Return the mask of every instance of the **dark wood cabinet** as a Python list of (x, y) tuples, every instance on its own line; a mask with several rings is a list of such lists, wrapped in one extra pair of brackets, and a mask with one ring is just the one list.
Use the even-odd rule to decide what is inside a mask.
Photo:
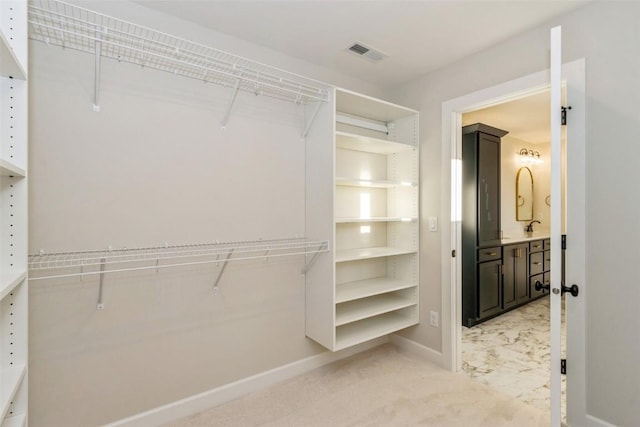
[(502, 258), (500, 212), (501, 208), (500, 189), (500, 171), (501, 167), (500, 140), (508, 132), (487, 125), (480, 123), (463, 127), (462, 156), (462, 292), (462, 323), (466, 326), (470, 326), (500, 313), (503, 308), (502, 279)]
[(528, 257), (529, 245), (526, 243), (507, 245), (503, 247), (503, 309), (508, 309), (527, 302), (530, 296), (528, 274)]
[(501, 158), (500, 147), (501, 138), (508, 132), (482, 124), (474, 124), (462, 128), (463, 138), (462, 144), (463, 182), (463, 226), (468, 232), (468, 237), (473, 239), (478, 247), (500, 244), (501, 234), (500, 213), (501, 209), (500, 182)]
[(470, 327), (549, 293), (544, 291), (535, 291), (535, 282), (548, 283), (550, 275), (550, 250), (549, 239), (518, 242), (502, 245), (500, 214), (501, 207), (500, 184), (501, 157), (500, 150), (501, 138), (508, 132), (483, 124), (476, 124), (463, 127), (462, 158), (462, 325)]
[(536, 281), (540, 281), (540, 283), (547, 285), (550, 283), (550, 271), (551, 267), (550, 263), (551, 259), (550, 242), (549, 238), (544, 240), (537, 240), (529, 242), (529, 248), (530, 252), (529, 259), (529, 286), (530, 298), (531, 300), (539, 298), (550, 293), (546, 290), (535, 291), (535, 285)]
[(478, 318), (481, 319), (489, 317), (502, 312), (502, 260), (496, 261), (483, 262), (478, 264)]

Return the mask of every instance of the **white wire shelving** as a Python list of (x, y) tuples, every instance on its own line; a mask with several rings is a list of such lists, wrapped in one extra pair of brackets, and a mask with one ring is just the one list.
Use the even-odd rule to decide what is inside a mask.
[(303, 104), (313, 101), (328, 101), (329, 91), (313, 80), (210, 47), (60, 1), (54, 0), (33, 0), (29, 7), (30, 38), (50, 44), (94, 54), (96, 58), (96, 92), (94, 105), (98, 105), (98, 87), (100, 75), (100, 58), (105, 57), (183, 76), (234, 88), (234, 95), (239, 90)]
[[(141, 270), (157, 269), (182, 266), (221, 263), (225, 264), (230, 261), (272, 258), (299, 255), (317, 254), (329, 251), (328, 240), (313, 241), (302, 238), (225, 242), (139, 248), (130, 248), (50, 253), (41, 253), (29, 255), (29, 277), (31, 281), (59, 278)], [(313, 260), (309, 260), (305, 269), (309, 267)]]

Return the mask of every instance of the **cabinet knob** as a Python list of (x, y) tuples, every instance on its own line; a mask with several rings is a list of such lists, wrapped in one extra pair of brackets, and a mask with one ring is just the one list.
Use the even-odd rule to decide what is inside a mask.
[(497, 252), (486, 252), (485, 254), (489, 256), (496, 256), (497, 254)]

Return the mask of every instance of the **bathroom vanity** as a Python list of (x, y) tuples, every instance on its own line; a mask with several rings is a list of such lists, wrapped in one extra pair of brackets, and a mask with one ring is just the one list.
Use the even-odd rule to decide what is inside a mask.
[(524, 232), (520, 235), (502, 236), (500, 218), (501, 203), (500, 184), (500, 140), (508, 132), (479, 123), (463, 127), (462, 158), (463, 179), (462, 186), (462, 325), (469, 327), (528, 303), (545, 295), (548, 291), (535, 291), (535, 281), (549, 284), (550, 260), (549, 234)]

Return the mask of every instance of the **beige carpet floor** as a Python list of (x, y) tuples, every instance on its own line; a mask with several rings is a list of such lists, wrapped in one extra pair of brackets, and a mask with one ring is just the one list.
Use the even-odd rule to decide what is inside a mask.
[(266, 389), (167, 425), (173, 427), (228, 426), (438, 426), (490, 427), (511, 426), (548, 426), (548, 414), (461, 374), (452, 373), (387, 344), (315, 370)]

